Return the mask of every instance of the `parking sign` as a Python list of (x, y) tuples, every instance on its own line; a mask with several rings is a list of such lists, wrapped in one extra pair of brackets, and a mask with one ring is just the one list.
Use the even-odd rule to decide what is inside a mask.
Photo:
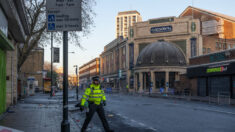
[(81, 7), (81, 1), (83, 0), (47, 0), (46, 6), (47, 10), (47, 31), (51, 32), (54, 31), (81, 31), (82, 29)]

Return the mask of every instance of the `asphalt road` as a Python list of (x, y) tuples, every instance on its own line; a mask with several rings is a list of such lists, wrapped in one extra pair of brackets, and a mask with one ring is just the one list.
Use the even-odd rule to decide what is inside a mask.
[(154, 98), (134, 96), (130, 96), (115, 94), (107, 95), (107, 102), (106, 111), (113, 114), (113, 118), (119, 118), (120, 124), (115, 123), (115, 125), (113, 125), (111, 121), (111, 126), (118, 126), (121, 127), (125, 124), (131, 126), (135, 128), (139, 128), (143, 129), (142, 131), (170, 132), (231, 132), (235, 132), (235, 106), (226, 106), (210, 105), (206, 103), (186, 101)]
[[(129, 96), (118, 94), (106, 94), (107, 98), (107, 106), (105, 106), (106, 116), (111, 128), (116, 132), (235, 132), (235, 106), (226, 106), (210, 105), (206, 103), (165, 99), (145, 97), (143, 96)], [(62, 94), (60, 91), (57, 95), (51, 98), (47, 95), (39, 94), (31, 97), (27, 97), (24, 101), (20, 101), (16, 106), (11, 109), (15, 112), (13, 113), (9, 113), (4, 119), (0, 121), (0, 125), (1, 125), (29, 132), (33, 131), (38, 132), (56, 132), (60, 131), (60, 124), (62, 120)], [(77, 102), (74, 95), (74, 91), (69, 91), (69, 119), (71, 127), (71, 132), (79, 132), (85, 119), (85, 112), (81, 112), (76, 108), (74, 106)], [(104, 131), (100, 120), (96, 114), (89, 125), (88, 132), (102, 132)]]

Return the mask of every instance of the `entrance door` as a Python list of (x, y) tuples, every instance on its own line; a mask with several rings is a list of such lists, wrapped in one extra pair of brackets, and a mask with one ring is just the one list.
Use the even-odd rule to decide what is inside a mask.
[[(165, 72), (155, 72), (155, 76), (156, 88), (158, 89), (161, 91), (164, 90), (165, 86)], [(159, 89), (161, 89), (163, 90), (161, 90)]]
[(206, 78), (198, 78), (198, 96), (207, 96), (207, 92), (206, 83)]
[(4, 51), (0, 49), (0, 114), (4, 112), (5, 112), (6, 108), (6, 55)]
[(150, 91), (151, 83), (151, 77), (150, 72), (145, 72), (144, 75), (144, 82), (143, 80), (144, 84), (144, 90), (145, 92), (149, 92)]
[(224, 76), (220, 77), (210, 77), (208, 82), (210, 96), (217, 96), (219, 92), (220, 93), (228, 93), (229, 95), (230, 91), (230, 78), (227, 76)]

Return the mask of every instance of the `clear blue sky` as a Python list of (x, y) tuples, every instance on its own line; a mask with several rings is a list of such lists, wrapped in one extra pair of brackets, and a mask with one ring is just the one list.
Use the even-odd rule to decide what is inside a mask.
[[(94, 20), (95, 22), (95, 26), (93, 29), (91, 34), (85, 38), (82, 39), (81, 43), (85, 50), (82, 50), (72, 44), (69, 45), (69, 51), (73, 51), (77, 53), (73, 54), (69, 54), (69, 74), (73, 74), (74, 70), (73, 65), (77, 65), (80, 66), (92, 59), (99, 56), (103, 50), (104, 46), (114, 39), (115, 39), (115, 17), (119, 11), (136, 10), (140, 12), (143, 19), (143, 21), (153, 18), (172, 16), (179, 16), (180, 13), (190, 5), (192, 5), (192, 0), (96, 0), (97, 2), (96, 7), (95, 5), (94, 10), (97, 14)], [(213, 11), (221, 13), (235, 17), (235, 0), (194, 0), (193, 5), (196, 7)], [(50, 62), (50, 46), (47, 46), (45, 52), (45, 60)], [(62, 66), (62, 56), (61, 54), (60, 64), (55, 64), (58, 66)], [(63, 48), (62, 45), (55, 44), (55, 46)], [(62, 54), (62, 48), (61, 52)]]

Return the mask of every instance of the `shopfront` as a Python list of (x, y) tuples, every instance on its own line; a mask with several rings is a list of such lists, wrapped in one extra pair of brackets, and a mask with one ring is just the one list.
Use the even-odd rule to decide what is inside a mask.
[(12, 50), (14, 49), (11, 43), (10, 42), (7, 38), (5, 32), (4, 34), (0, 28), (0, 114), (4, 112), (6, 109), (6, 60), (7, 62), (6, 58), (6, 54), (7, 50)]
[(218, 94), (223, 94), (230, 95), (231, 98), (235, 98), (235, 60), (228, 60), (230, 61), (212, 63), (201, 65), (196, 66), (192, 66), (187, 69), (187, 74), (189, 78), (194, 79), (196, 78), (197, 82), (197, 92), (198, 96), (218, 96)]

